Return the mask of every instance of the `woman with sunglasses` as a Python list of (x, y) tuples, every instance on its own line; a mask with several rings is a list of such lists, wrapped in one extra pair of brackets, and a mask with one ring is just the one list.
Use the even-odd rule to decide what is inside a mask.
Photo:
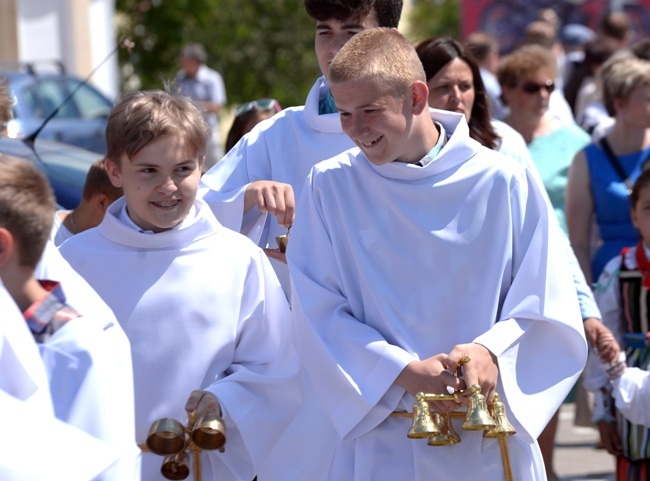
[(556, 61), (549, 50), (537, 45), (526, 45), (503, 57), (497, 69), (497, 77), (501, 85), (504, 104), (509, 108), (509, 113), (503, 120), (521, 134), (526, 142), (532, 159), (539, 172), (561, 226), (567, 232), (567, 227), (564, 203), (568, 169), (575, 155), (589, 143), (590, 137), (576, 125), (564, 123), (549, 112), (549, 102), (551, 94), (555, 88), (554, 80), (557, 73)]
[(268, 98), (264, 98), (247, 102), (236, 107), (233, 112), (234, 116), (233, 124), (228, 132), (225, 149), (226, 153), (232, 149), (242, 137), (253, 129), (253, 127), (263, 120), (270, 118), (282, 109), (276, 99)]

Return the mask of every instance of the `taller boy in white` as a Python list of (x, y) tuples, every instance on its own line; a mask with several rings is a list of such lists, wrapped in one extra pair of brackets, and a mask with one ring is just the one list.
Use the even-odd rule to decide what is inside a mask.
[[(184, 423), (188, 412), (195, 412), (196, 420), (204, 413), (222, 414), (227, 428), (226, 453), (202, 451), (204, 479), (250, 480), (290, 421), (301, 399), (297, 358), (289, 340), (289, 309), (281, 288), (264, 253), (243, 236), (221, 226), (205, 203), (196, 199), (208, 130), (199, 111), (188, 99), (155, 91), (126, 93), (115, 106), (107, 124), (107, 170), (114, 184), (123, 188), (125, 196), (111, 205), (100, 226), (73, 237), (60, 248), (63, 255), (114, 311), (131, 342), (134, 372), (136, 439), (143, 446), (152, 423), (159, 418), (172, 417)], [(142, 480), (163, 480), (160, 470), (162, 458), (150, 453), (143, 453)]]
[[(309, 171), (316, 163), (336, 155), (354, 145), (344, 134), (325, 77), (317, 80), (309, 93), (304, 106), (285, 109), (270, 119), (259, 124), (232, 149), (219, 163), (203, 176), (202, 180), (207, 192), (204, 197), (224, 225), (248, 236), (264, 248), (272, 259), (272, 264), (288, 296), (291, 289), (285, 257), (275, 247), (275, 237), (284, 234), (292, 223), (296, 202)], [(325, 75), (332, 59), (341, 47), (356, 33), (377, 26), (397, 28), (401, 14), (402, 0), (304, 0), (306, 11), (315, 21), (315, 49), (321, 71)], [(263, 230), (267, 212), (272, 215)]]
[[(560, 249), (545, 201), (531, 175), (513, 161), (470, 140), (464, 116), (427, 109), (428, 90), (423, 69), (411, 44), (395, 30), (379, 29), (359, 33), (342, 48), (329, 67), (328, 78), (344, 130), (358, 147), (317, 165), (310, 174), (298, 206), (288, 257), (294, 290), (293, 303), (298, 351), (341, 438), (328, 478), (332, 480), (379, 481), (401, 479), (417, 480), (505, 479), (498, 441), (455, 427), (463, 439), (459, 446), (432, 448), (425, 441), (406, 438), (411, 420), (390, 414), (394, 411), (412, 411), (416, 392), (442, 393), (479, 384), (489, 403), (497, 391), (518, 434), (508, 439), (514, 479), (545, 480), (544, 470), (535, 439), (573, 385), (586, 362), (587, 346), (571, 276), (560, 262), (553, 262), (552, 253)], [(466, 355), (471, 358), (459, 380), (452, 373)], [(449, 400), (435, 405), (444, 412), (459, 407)]]

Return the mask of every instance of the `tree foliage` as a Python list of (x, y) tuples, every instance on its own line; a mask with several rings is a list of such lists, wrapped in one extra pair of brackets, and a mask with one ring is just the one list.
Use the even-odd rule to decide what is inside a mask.
[(408, 30), (407, 35), (411, 41), (416, 42), (435, 36), (449, 36), (460, 39), (460, 0), (414, 0), (408, 16)]
[(131, 52), (120, 50), (121, 80), (123, 89), (136, 88), (160, 88), (174, 79), (178, 66), (179, 53), (183, 45), (192, 42), (203, 43), (208, 53), (208, 65), (221, 73), (225, 81), (229, 104), (234, 104), (263, 97), (277, 98), (283, 106), (301, 105), (314, 80), (320, 75), (313, 47), (314, 23), (305, 13), (302, 0), (117, 0), (116, 5), (119, 18), (118, 29), (120, 37), (127, 36), (136, 43)]

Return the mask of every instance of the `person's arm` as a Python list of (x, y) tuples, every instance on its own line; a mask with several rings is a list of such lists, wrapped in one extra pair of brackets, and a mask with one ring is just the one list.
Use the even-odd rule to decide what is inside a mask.
[(593, 283), (591, 268), (591, 229), (593, 220), (594, 206), (590, 186), (590, 177), (584, 150), (576, 155), (569, 170), (565, 199), (567, 221), (570, 241), (588, 285)]

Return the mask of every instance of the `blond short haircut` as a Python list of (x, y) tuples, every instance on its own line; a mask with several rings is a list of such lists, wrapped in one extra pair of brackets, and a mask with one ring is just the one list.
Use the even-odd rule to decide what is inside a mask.
[(613, 56), (604, 63), (599, 72), (599, 79), (602, 90), (603, 102), (609, 115), (613, 117), (616, 113), (614, 106), (614, 99), (621, 99), (626, 100), (632, 92), (637, 87), (650, 85), (650, 62), (636, 57), (632, 54), (628, 52), (623, 52)]
[(403, 36), (394, 29), (386, 28), (375, 28), (358, 33), (347, 42), (337, 54), (330, 65), (328, 72), (328, 79), (330, 83), (336, 83), (349, 81), (368, 80), (380, 83), (382, 88), (390, 90), (399, 98), (404, 98), (415, 81), (421, 81), (426, 83), (426, 76), (422, 65), (412, 44)]
[(7, 229), (12, 235), (18, 248), (19, 264), (33, 270), (38, 263), (44, 250), (51, 231), (56, 207), (53, 191), (45, 175), (35, 167), (33, 163), (27, 160), (7, 155), (0, 155), (0, 227)]
[(160, 90), (128, 92), (120, 96), (110, 115), (106, 130), (107, 151), (106, 159), (119, 165), (122, 156), (132, 159), (141, 149), (162, 138), (176, 136), (183, 138), (188, 144), (193, 154), (202, 157), (205, 153), (210, 130), (201, 113), (191, 100), (179, 94), (173, 94)]
[(502, 87), (514, 88), (518, 86), (522, 79), (528, 76), (533, 75), (539, 71), (545, 71), (552, 79), (556, 79), (557, 69), (556, 62), (553, 56), (549, 50), (539, 45), (526, 45), (517, 49), (510, 54), (502, 58), (497, 68), (497, 78)]

